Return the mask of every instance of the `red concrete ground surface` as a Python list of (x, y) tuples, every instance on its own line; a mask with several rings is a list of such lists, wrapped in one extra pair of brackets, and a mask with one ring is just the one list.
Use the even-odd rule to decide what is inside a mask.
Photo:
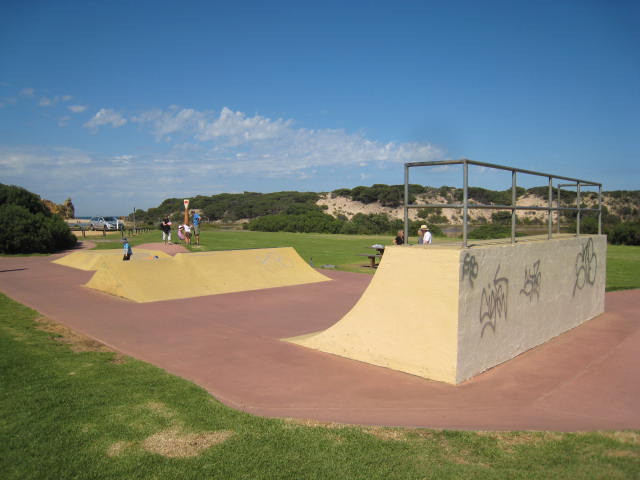
[[(348, 423), (478, 430), (553, 430), (640, 429), (640, 289), (606, 294), (606, 313), (456, 387), (312, 350), (279, 339), (324, 329), (339, 320), (356, 302), (372, 278), (368, 275), (322, 270), (333, 282), (169, 301), (138, 304), (83, 287), (93, 273), (52, 264), (53, 257), (0, 257), (0, 291), (53, 319), (125, 353), (197, 383), (221, 401), (234, 408), (262, 416), (299, 418)], [(176, 254), (179, 246), (158, 246)]]

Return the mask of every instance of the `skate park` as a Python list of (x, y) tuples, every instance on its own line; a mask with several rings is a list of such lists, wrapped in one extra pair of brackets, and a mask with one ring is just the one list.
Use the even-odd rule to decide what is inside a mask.
[[(120, 251), (92, 250), (88, 241), (78, 250), (45, 257), (1, 257), (1, 291), (49, 318), (97, 340), (118, 351), (195, 382), (228, 406), (257, 415), (356, 424), (479, 430), (555, 430), (564, 431), (639, 428), (637, 366), (640, 297), (637, 290), (604, 293), (606, 241), (602, 235), (551, 235), (547, 236), (507, 241), (468, 244), (468, 240), (437, 245), (388, 247), (374, 276), (312, 268), (291, 248), (189, 252), (177, 245), (138, 245), (132, 262), (122, 263)], [(438, 282), (424, 285), (421, 274), (425, 269), (438, 270)]]
[[(1, 291), (47, 316), (125, 353), (195, 382), (230, 407), (265, 416), (303, 418), (348, 423), (482, 430), (580, 430), (639, 428), (640, 418), (635, 404), (640, 390), (637, 384), (638, 316), (640, 301), (637, 290), (604, 294), (604, 262), (591, 270), (575, 268), (577, 259), (604, 258), (602, 236), (583, 236), (469, 248), (439, 246), (428, 253), (430, 262), (438, 256), (451, 279), (442, 289), (505, 285), (502, 278), (512, 277), (508, 295), (520, 297), (522, 311), (509, 299), (509, 309), (499, 310), (498, 294), (476, 292), (481, 311), (463, 312), (469, 292), (436, 293), (431, 300), (402, 290), (403, 285), (416, 283), (409, 267), (420, 264), (414, 259), (428, 251), (419, 247), (390, 248), (375, 276), (312, 269), (290, 251), (246, 251), (240, 259), (237, 253), (162, 253), (162, 245), (139, 246), (140, 259), (126, 266), (155, 269), (186, 261), (212, 271), (214, 257), (225, 257), (226, 266), (219, 271), (244, 271), (244, 278), (260, 277), (262, 282), (215, 292), (210, 290), (186, 297), (180, 294), (161, 300), (143, 295), (127, 298), (112, 282), (126, 275), (112, 273), (123, 263), (100, 259), (85, 250), (46, 257), (1, 258)], [(445, 332), (435, 343), (416, 346), (434, 353), (439, 362), (448, 354), (452, 360), (441, 368), (449, 376), (411, 370), (404, 365), (384, 365), (358, 353), (346, 355), (318, 344), (310, 348), (288, 340), (317, 337), (356, 316), (356, 329), (343, 331), (342, 340), (365, 328), (357, 322), (395, 317), (415, 317), (423, 311), (438, 311), (428, 301), (442, 300), (442, 309), (458, 318), (472, 318), (472, 324)], [(488, 340), (495, 331), (502, 332), (514, 314), (529, 324), (540, 311), (535, 296), (562, 290), (553, 281), (566, 281), (565, 295), (578, 305), (576, 316), (551, 303), (551, 310), (568, 323), (552, 328), (538, 339), (522, 334), (517, 343), (520, 350), (499, 351), (495, 343), (486, 346), (480, 366), (470, 367), (478, 358), (463, 358), (459, 351), (478, 351), (471, 338)], [(434, 331), (421, 338), (410, 324), (403, 324), (405, 342), (434, 338)], [(488, 260), (511, 255), (517, 267), (514, 273)], [(89, 285), (100, 270), (110, 272), (97, 289)], [(407, 284), (398, 281), (398, 291), (389, 291), (388, 279), (405, 275)], [(397, 310), (413, 294), (414, 306), (402, 311)], [(480, 337), (463, 336), (463, 331), (474, 326)], [(392, 338), (390, 332), (377, 332), (378, 341)], [(145, 281), (137, 272), (131, 275), (133, 284)], [(515, 324), (511, 336), (523, 332), (523, 325)], [(474, 254), (479, 269), (471, 267), (469, 252)], [(453, 339), (448, 347), (442, 339)], [(163, 277), (156, 272), (148, 278)]]

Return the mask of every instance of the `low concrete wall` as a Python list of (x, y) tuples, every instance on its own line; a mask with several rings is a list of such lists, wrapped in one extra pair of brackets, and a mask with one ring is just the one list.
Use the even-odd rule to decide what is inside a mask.
[(604, 299), (606, 276), (606, 236), (582, 236), (545, 241), (473, 248), (460, 252), (460, 282), (458, 340), (457, 383), (507, 360), (568, 330), (604, 312)]

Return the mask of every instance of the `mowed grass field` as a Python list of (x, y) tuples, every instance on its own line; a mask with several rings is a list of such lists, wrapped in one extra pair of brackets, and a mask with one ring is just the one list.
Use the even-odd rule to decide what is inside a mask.
[[(392, 245), (392, 236), (309, 234), (279, 232), (275, 233), (228, 230), (205, 229), (201, 236), (201, 247), (191, 245), (192, 251), (280, 247), (289, 246), (294, 247), (303, 259), (317, 267), (332, 265), (340, 270), (373, 274), (374, 270), (368, 267), (369, 260), (360, 254), (376, 253), (370, 247), (375, 244)], [(607, 245), (607, 291), (640, 288), (640, 246), (623, 246)], [(130, 238), (135, 253), (135, 246), (144, 243), (161, 241), (161, 232), (153, 231)], [(119, 248), (120, 233), (109, 233), (106, 240), (88, 239), (97, 243), (97, 248)], [(435, 238), (435, 242), (452, 241), (449, 239)], [(410, 236), (410, 243), (417, 243), (417, 238)]]
[(402, 428), (362, 427), (304, 421), (260, 418), (227, 408), (196, 385), (142, 362), (111, 352), (105, 347), (44, 319), (36, 312), (0, 294), (0, 476), (3, 480), (82, 479), (229, 479), (527, 479), (640, 479), (640, 431), (620, 431), (577, 433), (537, 432), (468, 432)]

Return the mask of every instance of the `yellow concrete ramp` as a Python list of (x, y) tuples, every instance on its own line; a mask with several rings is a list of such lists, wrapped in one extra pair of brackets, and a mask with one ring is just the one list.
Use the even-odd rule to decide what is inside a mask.
[(459, 249), (394, 247), (386, 248), (375, 276), (359, 301), (345, 317), (327, 330), (289, 339), (288, 341), (307, 347), (437, 380), (455, 383), (457, 347), (458, 278)]
[[(83, 250), (72, 253), (53, 261), (53, 263), (87, 271), (98, 270), (105, 262), (122, 263), (123, 252), (120, 248), (116, 250)], [(156, 260), (156, 258), (170, 258), (170, 256), (164, 252), (155, 250), (136, 249), (130, 261), (137, 262), (151, 260)]]
[(178, 254), (174, 257), (161, 258), (151, 262), (110, 262), (102, 264), (86, 286), (138, 302), (148, 302), (219, 294), (320, 282), (331, 280), (312, 268), (291, 247), (266, 249), (241, 250)]
[(603, 312), (606, 277), (606, 237), (598, 235), (525, 242), (477, 245), (467, 249), (451, 246), (409, 246), (387, 247), (375, 276), (359, 302), (340, 321), (324, 331), (287, 340), (299, 345), (436, 380), (457, 384), (577, 326)]

